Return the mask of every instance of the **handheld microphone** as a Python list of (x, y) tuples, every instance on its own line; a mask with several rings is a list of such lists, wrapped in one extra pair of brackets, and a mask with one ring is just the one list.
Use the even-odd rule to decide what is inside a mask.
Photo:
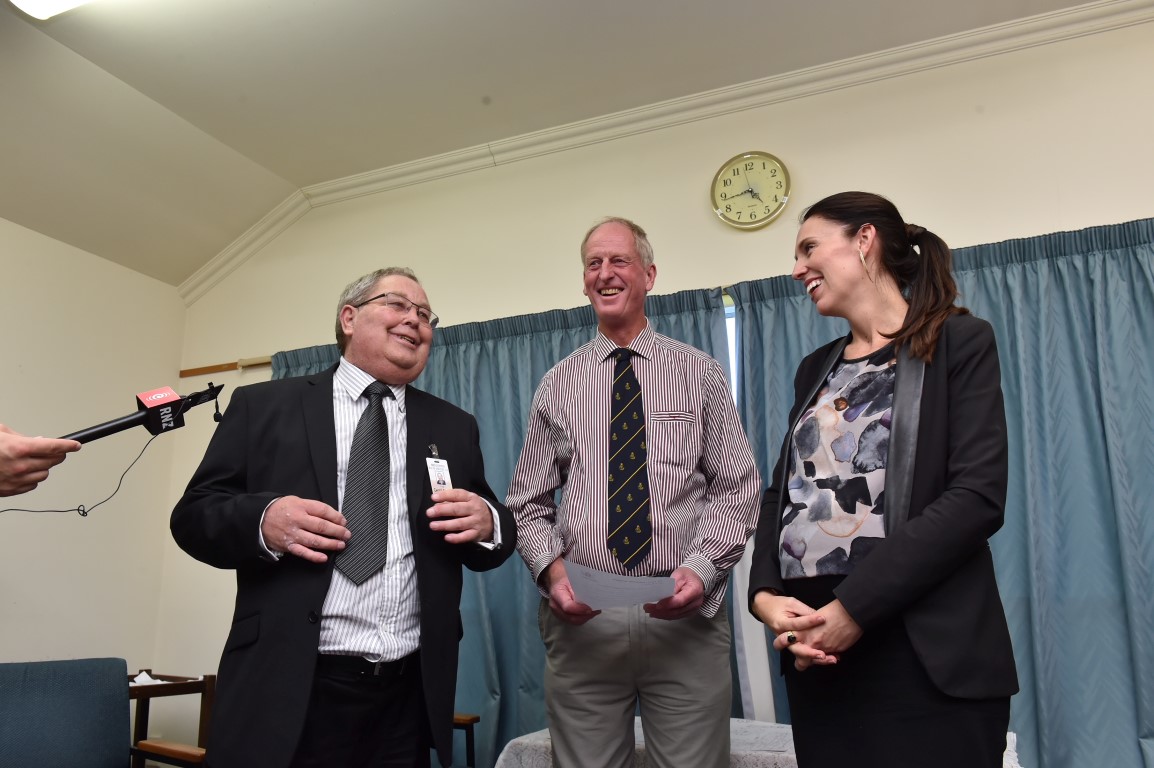
[(209, 401), (215, 402), (224, 385), (214, 386), (210, 381), (207, 389), (182, 397), (170, 388), (165, 387), (137, 394), (138, 409), (135, 413), (66, 435), (61, 438), (86, 443), (142, 424), (153, 436), (184, 426), (184, 414), (188, 409)]

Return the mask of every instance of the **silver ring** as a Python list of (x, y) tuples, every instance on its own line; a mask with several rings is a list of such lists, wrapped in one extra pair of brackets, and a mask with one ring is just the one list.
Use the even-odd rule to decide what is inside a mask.
[(794, 644), (798, 642), (798, 638), (793, 630), (791, 630), (786, 633), (786, 642), (790, 645)]

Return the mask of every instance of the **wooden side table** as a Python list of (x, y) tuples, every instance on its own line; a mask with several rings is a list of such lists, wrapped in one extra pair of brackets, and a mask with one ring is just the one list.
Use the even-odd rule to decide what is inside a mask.
[(475, 754), (474, 725), (479, 722), (480, 716), (473, 714), (455, 713), (453, 725), (454, 729), (462, 730), (465, 732), (466, 754), (466, 767), (473, 768), (476, 766)]
[[(209, 730), (209, 723), (214, 700), (216, 675), (206, 675), (197, 678), (171, 675), (158, 675), (144, 669), (152, 678), (162, 682), (142, 684), (133, 683), (134, 676), (129, 677), (129, 698), (137, 702), (132, 737), (132, 768), (144, 768), (145, 758), (168, 762), (177, 765), (198, 765), (203, 761), (204, 749)], [(198, 730), (198, 743), (195, 747), (165, 740), (148, 740), (148, 727), (150, 700), (154, 698), (198, 693), (201, 697)]]

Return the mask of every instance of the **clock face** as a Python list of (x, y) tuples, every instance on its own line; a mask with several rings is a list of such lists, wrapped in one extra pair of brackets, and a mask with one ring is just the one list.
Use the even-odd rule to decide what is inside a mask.
[(788, 172), (781, 160), (766, 152), (746, 152), (738, 155), (723, 164), (715, 176), (711, 188), (711, 199), (715, 212), (725, 223), (740, 229), (757, 229), (768, 224), (780, 215), (788, 200), (790, 189), (790, 181)]

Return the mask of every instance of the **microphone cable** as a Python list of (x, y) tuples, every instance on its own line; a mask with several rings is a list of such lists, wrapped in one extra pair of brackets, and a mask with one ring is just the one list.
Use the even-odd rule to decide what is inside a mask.
[[(16, 512), (43, 513), (63, 513), (76, 512), (82, 517), (86, 517), (94, 510), (112, 499), (119, 491), (127, 474), (137, 463), (151, 444), (161, 433), (151, 436), (136, 456), (120, 476), (115, 490), (107, 497), (91, 507), (86, 507), (82, 504), (67, 509), (38, 509), (10, 508), (0, 509), (0, 513), (15, 511)], [(187, 399), (183, 399), (178, 415), (182, 414), (191, 407), (187, 405)], [(219, 422), (219, 404), (213, 419)]]

